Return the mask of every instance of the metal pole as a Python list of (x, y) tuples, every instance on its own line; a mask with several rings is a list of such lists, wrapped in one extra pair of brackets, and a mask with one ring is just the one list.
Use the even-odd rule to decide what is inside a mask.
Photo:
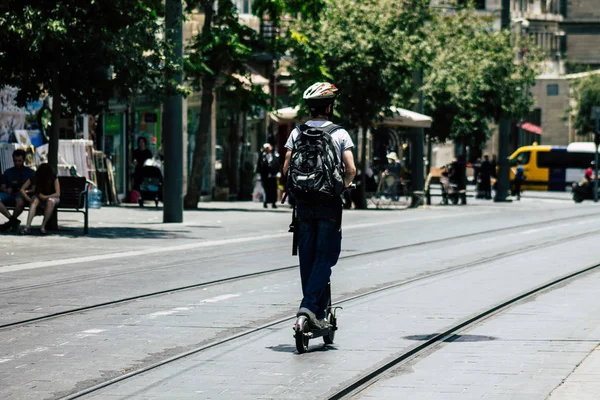
[(594, 187), (594, 202), (598, 203), (598, 146), (596, 143), (595, 150), (594, 160), (595, 162), (595, 168)]
[[(163, 213), (163, 223), (183, 223), (183, 97), (179, 94), (168, 93), (164, 106), (164, 124), (165, 130), (163, 134), (164, 158)], [(171, 56), (174, 63), (180, 65), (183, 54), (183, 32), (182, 27), (183, 15), (182, 0), (166, 0), (166, 40), (174, 45)], [(183, 81), (182, 71), (178, 70), (173, 77), (174, 81), (180, 86)]]
[[(411, 180), (412, 188), (412, 196), (411, 207), (416, 207), (423, 204), (424, 192), (424, 128), (413, 128), (413, 145), (411, 151), (413, 168)], [(422, 71), (417, 71), (413, 73), (413, 80), (418, 90), (418, 102), (415, 111), (422, 114), (423, 112), (423, 93), (421, 88), (423, 84), (423, 75)]]
[[(509, 146), (510, 120), (504, 115), (500, 119), (499, 128), (498, 153), (498, 163), (499, 169), (498, 173), (497, 186), (494, 201), (499, 202), (512, 201), (508, 198), (509, 184), (510, 186), (509, 167)], [(503, 0), (501, 17), (502, 29), (510, 28), (510, 0)]]
[(598, 148), (600, 140), (600, 113), (596, 113), (595, 124), (596, 129), (595, 142), (595, 153), (594, 157), (595, 165), (594, 188), (594, 202), (598, 203), (598, 183), (599, 185), (598, 178)]

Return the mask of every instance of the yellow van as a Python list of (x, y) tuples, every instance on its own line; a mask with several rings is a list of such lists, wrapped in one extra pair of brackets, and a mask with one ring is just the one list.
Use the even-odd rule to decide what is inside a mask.
[(578, 182), (583, 178), (585, 171), (593, 160), (595, 146), (593, 142), (576, 142), (566, 146), (543, 146), (539, 145), (525, 146), (518, 149), (510, 156), (510, 179), (513, 180), (515, 175), (517, 159), (521, 159), (526, 179), (522, 190), (554, 191), (565, 191), (570, 188), (573, 182)]

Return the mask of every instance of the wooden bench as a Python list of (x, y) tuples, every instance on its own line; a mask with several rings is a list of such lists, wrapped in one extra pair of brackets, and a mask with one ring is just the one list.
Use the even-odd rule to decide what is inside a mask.
[[(58, 211), (65, 212), (76, 212), (84, 214), (84, 234), (88, 234), (88, 183), (85, 177), (58, 176), (61, 194), (59, 203), (55, 210), (54, 215), (48, 223), (48, 229), (52, 229), (52, 219), (56, 220), (56, 214)], [(39, 207), (36, 214), (39, 215), (43, 215), (43, 209)], [(15, 207), (6, 207), (9, 209), (13, 209)], [(28, 210), (27, 206), (24, 210)]]
[(84, 234), (88, 234), (88, 216), (89, 212), (88, 205), (88, 183), (86, 177), (58, 177), (61, 191), (60, 202), (57, 207), (57, 211), (66, 212), (78, 212), (84, 214)]

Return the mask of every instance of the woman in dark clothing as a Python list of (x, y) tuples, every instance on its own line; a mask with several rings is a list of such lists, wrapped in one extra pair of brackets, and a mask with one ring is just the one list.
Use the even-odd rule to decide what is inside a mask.
[[(31, 223), (36, 213), (37, 207), (40, 206), (44, 209), (44, 216), (40, 231), (43, 234), (47, 233), (45, 227), (55, 208), (60, 203), (60, 184), (50, 164), (44, 162), (38, 169), (33, 177), (25, 182), (21, 189), (21, 193), (24, 199), (30, 203), (29, 213), (27, 219), (27, 223), (22, 233), (26, 234), (30, 232)], [(33, 187), (33, 190), (28, 191), (28, 187)]]
[(484, 194), (484, 198), (488, 200), (492, 198), (491, 195), (491, 178), (493, 175), (493, 168), (494, 168), (492, 164), (489, 160), (489, 155), (484, 153), (484, 160), (481, 164), (479, 173), (480, 185), (480, 189)]
[(151, 151), (147, 147), (148, 143), (145, 137), (140, 136), (138, 139), (138, 148), (133, 151), (133, 161), (135, 165), (134, 176), (134, 190), (139, 190), (141, 182), (141, 171), (143, 166), (145, 162), (153, 156)]

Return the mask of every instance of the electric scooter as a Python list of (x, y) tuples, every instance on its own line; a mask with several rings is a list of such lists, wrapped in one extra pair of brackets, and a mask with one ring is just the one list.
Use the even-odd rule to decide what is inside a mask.
[(326, 316), (327, 326), (322, 329), (310, 327), (308, 315), (299, 315), (297, 318), (293, 328), (296, 347), (299, 354), (306, 353), (308, 350), (309, 340), (321, 337), (326, 345), (330, 345), (334, 343), (335, 333), (338, 329), (336, 312), (343, 307), (332, 307), (331, 302), (331, 285), (329, 281), (327, 286), (326, 293), (329, 299), (326, 311)]

